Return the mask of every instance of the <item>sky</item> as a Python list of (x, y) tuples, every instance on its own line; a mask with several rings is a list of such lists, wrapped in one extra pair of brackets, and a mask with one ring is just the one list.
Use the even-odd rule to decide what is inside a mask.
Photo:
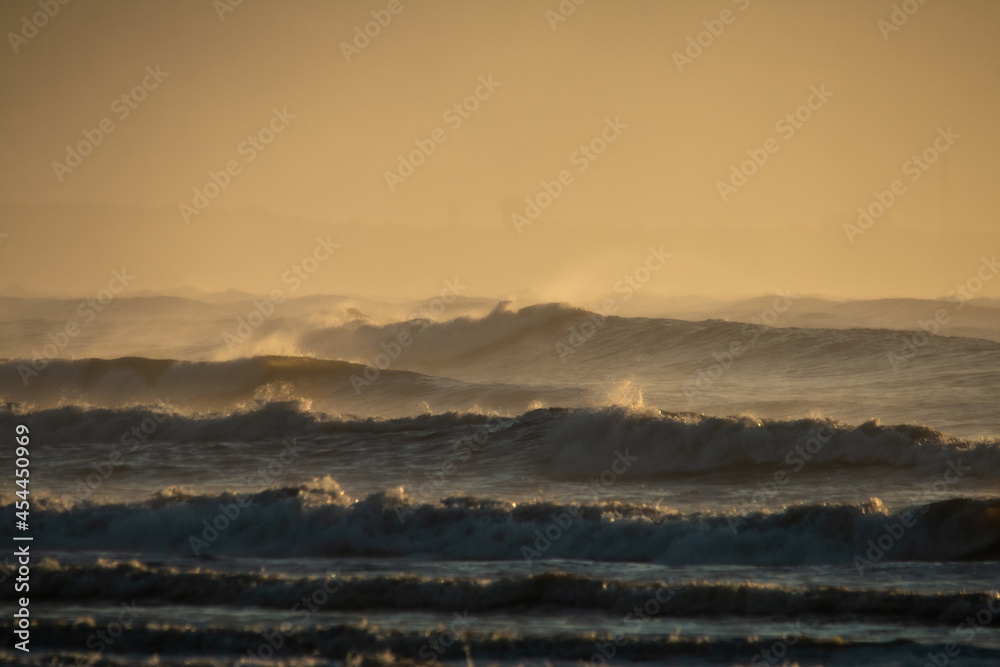
[[(78, 295), (100, 288), (114, 268), (136, 267), (135, 289), (167, 291), (180, 286), (268, 293), (327, 236), (339, 247), (303, 283), (300, 292), (425, 297), (456, 277), (484, 297), (527, 292), (552, 300), (576, 300), (606, 292), (660, 246), (671, 258), (643, 285), (649, 295), (751, 296), (783, 289), (838, 298), (937, 297), (969, 279), (1000, 247), (1000, 3), (989, 0), (862, 0), (546, 1), (200, 2), (67, 2), (36, 2), (3, 2), (0, 19), (6, 38), (0, 69), (6, 103), (0, 107), (0, 288), (9, 294)], [(1000, 297), (999, 280), (984, 283), (978, 296)]]

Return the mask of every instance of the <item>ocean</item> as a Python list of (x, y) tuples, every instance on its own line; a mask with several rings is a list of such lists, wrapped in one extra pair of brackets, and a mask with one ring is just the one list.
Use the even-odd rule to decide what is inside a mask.
[[(445, 663), (459, 665), (921, 665), (995, 666), (1000, 657), (1000, 303), (902, 300), (835, 304), (780, 294), (740, 304), (740, 312), (621, 316), (548, 302), (525, 306), (446, 295), (412, 305), (333, 297), (304, 297), (280, 303), (234, 297), (211, 302), (171, 297), (121, 297), (106, 305), (70, 300), (0, 299), (2, 460), (4, 642), (0, 662), (18, 665), (380, 665)], [(27, 486), (30, 509), (24, 530), (14, 519)], [(21, 598), (28, 598), (29, 630), (19, 636)], [(14, 447), (19, 425), (27, 431), (26, 453)], [(14, 470), (30, 469), (30, 486), (17, 484)], [(30, 544), (26, 577), (16, 553)]]

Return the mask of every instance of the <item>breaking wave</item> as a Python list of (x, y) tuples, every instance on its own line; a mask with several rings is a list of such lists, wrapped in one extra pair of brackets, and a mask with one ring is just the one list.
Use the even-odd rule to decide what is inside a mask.
[[(567, 504), (540, 501), (522, 504), (453, 496), (434, 503), (413, 504), (402, 489), (387, 490), (358, 500), (347, 497), (331, 478), (323, 478), (299, 487), (272, 488), (255, 494), (194, 495), (171, 488), (141, 503), (84, 504), (68, 508), (41, 504), (32, 514), (36, 535), (51, 549), (186, 554), (193, 556), (250, 555), (273, 557), (424, 556), (450, 560), (536, 560), (559, 558), (687, 564), (765, 564), (852, 563), (857, 556), (872, 561), (1000, 560), (1000, 499), (979, 500), (955, 498), (888, 513), (877, 501), (858, 505), (795, 505), (778, 512), (739, 516), (708, 513), (682, 514), (627, 502)], [(0, 534), (9, 537), (11, 528), (5, 526)]]

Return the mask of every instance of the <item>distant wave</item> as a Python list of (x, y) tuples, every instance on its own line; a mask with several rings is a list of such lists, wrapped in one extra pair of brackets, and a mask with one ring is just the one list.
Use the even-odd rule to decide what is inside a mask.
[[(540, 389), (495, 383), (471, 383), (404, 370), (378, 369), (344, 361), (296, 357), (261, 356), (218, 362), (201, 362), (133, 357), (110, 359), (53, 360), (25, 385), (20, 376), (27, 361), (0, 362), (0, 401), (36, 409), (72, 404), (108, 407), (165, 403), (184, 411), (227, 411), (256, 407), (263, 402), (288, 400), (319, 401), (345, 413), (412, 414), (436, 408), (463, 410), (482, 404), (520, 411), (539, 401)], [(550, 396), (580, 397), (586, 392), (554, 389)]]
[[(363, 366), (342, 361), (295, 357), (262, 356), (219, 362), (199, 362), (139, 357), (125, 357), (114, 359), (51, 360), (43, 370), (22, 380), (23, 366), (31, 367), (28, 361), (7, 361), (0, 365), (0, 389), (9, 401), (18, 396), (30, 397), (51, 388), (61, 388), (67, 395), (107, 392), (125, 394), (131, 391), (137, 394), (178, 392), (193, 397), (203, 395), (210, 398), (228, 396), (234, 399), (253, 395), (254, 390), (272, 383), (292, 382), (332, 384), (338, 382), (349, 389), (349, 375), (365, 370)], [(388, 375), (416, 377), (420, 375), (403, 371), (387, 371)]]
[(60, 443), (118, 443), (133, 428), (146, 422), (156, 424), (154, 441), (179, 441), (210, 442), (220, 440), (252, 442), (269, 438), (285, 438), (358, 433), (387, 433), (417, 431), (441, 431), (490, 422), (493, 418), (484, 414), (451, 412), (393, 419), (333, 417), (307, 410), (299, 401), (267, 403), (256, 408), (224, 414), (192, 415), (147, 407), (138, 407), (114, 409), (71, 406), (28, 411), (16, 411), (0, 408), (0, 427), (17, 423), (35, 424), (48, 442)]
[(465, 316), (443, 321), (419, 319), (377, 325), (358, 323), (312, 330), (302, 335), (300, 343), (304, 349), (325, 356), (333, 356), (361, 361), (381, 351), (379, 347), (409, 335), (408, 356), (415, 354), (424, 362), (433, 363), (446, 360), (450, 363), (461, 363), (523, 343), (529, 345), (546, 344), (550, 338), (564, 335), (570, 326), (597, 315), (583, 309), (555, 303), (540, 304), (515, 310), (506, 302), (502, 302), (484, 317)]
[[(541, 365), (555, 369), (564, 367), (560, 350), (570, 349), (574, 360), (617, 362), (631, 360), (636, 353), (661, 356), (683, 365), (686, 360), (706, 358), (735, 342), (754, 347), (755, 363), (801, 359), (834, 360), (853, 366), (852, 360), (885, 357), (888, 350), (899, 348), (904, 337), (912, 337), (919, 317), (929, 316), (918, 308), (909, 328), (770, 328), (754, 317), (742, 322), (714, 319), (691, 321), (668, 318), (647, 318), (604, 315), (564, 304), (546, 303), (514, 310), (502, 303), (485, 317), (463, 317), (437, 322), (418, 320), (377, 325), (357, 323), (311, 330), (299, 336), (300, 349), (321, 356), (370, 363), (384, 345), (409, 334), (411, 341), (406, 351), (408, 362), (419, 364), (418, 370), (474, 364), (493, 369), (491, 364), (510, 363), (525, 370)], [(1000, 353), (1000, 343), (980, 339), (937, 336), (922, 344), (922, 354), (949, 356), (956, 353)]]
[[(333, 480), (326, 478), (301, 487), (275, 488), (244, 497), (230, 493), (204, 497), (171, 490), (138, 504), (86, 504), (66, 509), (38, 504), (32, 513), (34, 533), (49, 549), (214, 555), (254, 555), (280, 557), (389, 556), (427, 555), (443, 559), (505, 560), (563, 558), (679, 564), (729, 563), (762, 564), (839, 563), (851, 567), (855, 557), (889, 561), (1000, 560), (1000, 499), (978, 500), (955, 498), (889, 514), (876, 504), (794, 506), (773, 514), (755, 513), (742, 517), (709, 514), (683, 515), (625, 502), (567, 506), (549, 502), (518, 504), (469, 498), (447, 498), (435, 504), (413, 504), (400, 489), (377, 493), (357, 502), (347, 498)], [(10, 537), (11, 526), (0, 527), (0, 535)]]

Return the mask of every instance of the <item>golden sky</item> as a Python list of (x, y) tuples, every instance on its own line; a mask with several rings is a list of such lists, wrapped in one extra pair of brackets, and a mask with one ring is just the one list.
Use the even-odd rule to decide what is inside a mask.
[[(302, 292), (417, 295), (460, 273), (482, 295), (531, 290), (552, 299), (604, 292), (661, 243), (672, 256), (668, 268), (649, 283), (650, 293), (731, 295), (769, 292), (779, 288), (836, 296), (942, 296), (1000, 248), (1000, 3), (989, 0), (883, 0), (528, 1), (213, 2), (36, 2), (3, 2), (0, 17), (7, 43), (1, 59), (3, 147), (0, 165), (0, 287), (14, 285), (41, 293), (74, 293), (101, 284), (114, 266), (133, 264), (146, 269), (136, 283), (146, 290), (185, 285), (266, 292), (286, 267), (311, 252), (318, 234), (333, 233), (341, 251)], [(981, 296), (1000, 296), (999, 280), (985, 283)], [(874, 215), (858, 226), (859, 206)]]

